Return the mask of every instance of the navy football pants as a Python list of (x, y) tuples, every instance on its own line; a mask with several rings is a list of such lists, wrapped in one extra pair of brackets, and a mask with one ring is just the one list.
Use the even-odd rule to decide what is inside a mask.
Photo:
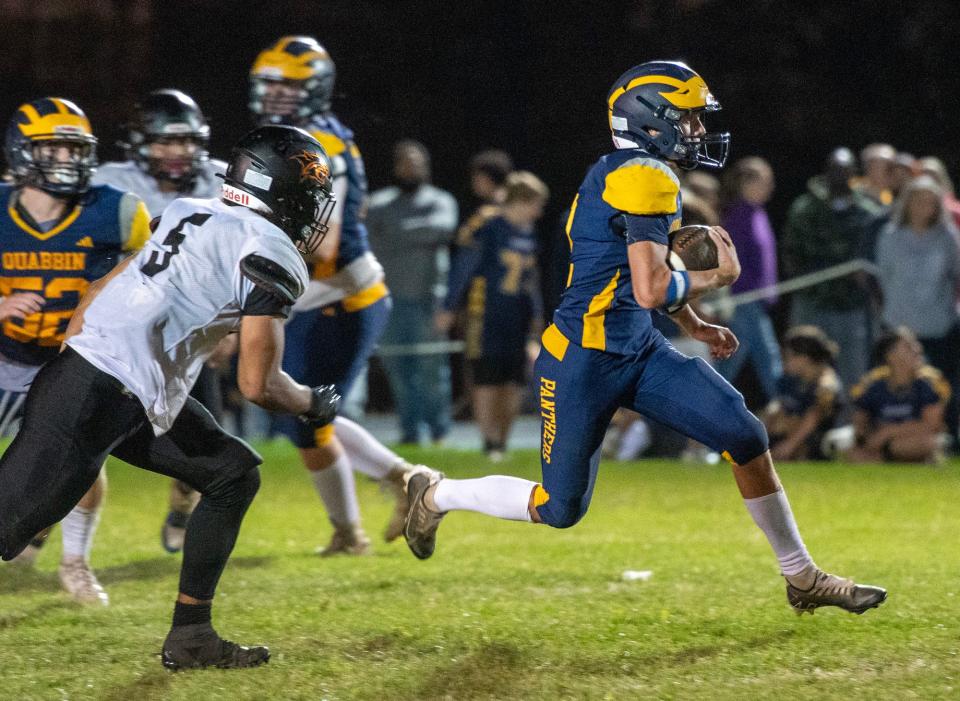
[[(660, 335), (642, 356), (625, 356), (582, 348), (575, 343), (551, 344), (554, 351), (542, 348), (534, 369), (539, 385), (542, 436), (541, 453), (543, 488), (550, 497), (537, 510), (544, 522), (559, 529), (575, 525), (588, 508), (597, 474), (601, 443), (612, 416), (618, 407), (630, 408), (710, 447), (737, 464), (744, 464), (766, 452), (769, 446), (763, 424), (746, 409), (742, 395), (701, 359), (682, 355)], [(558, 331), (553, 327), (546, 332), (557, 338)]]

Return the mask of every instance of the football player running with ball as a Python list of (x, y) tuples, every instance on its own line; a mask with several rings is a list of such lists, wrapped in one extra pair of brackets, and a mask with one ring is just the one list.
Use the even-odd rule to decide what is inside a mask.
[(146, 246), (91, 286), (68, 326), (64, 350), (39, 372), (26, 398), (23, 427), (0, 461), (0, 554), (5, 561), (16, 556), (37, 532), (62, 518), (92, 484), (109, 453), (135, 466), (182, 480), (203, 495), (188, 524), (173, 625), (163, 645), (162, 661), (166, 667), (251, 667), (269, 660), (266, 647), (244, 647), (222, 639), (211, 626), (211, 601), (246, 511), (258, 488), (260, 456), (242, 441), (225, 433), (189, 392), (203, 364), (225, 335), (240, 330), (238, 384), (245, 397), (269, 410), (298, 415), (305, 424), (318, 429), (334, 419), (338, 398), (332, 388), (299, 385), (281, 370), (284, 318), (309, 281), (304, 259), (324, 237), (332, 205), (329, 160), (317, 140), (293, 127), (267, 126), (245, 135), (231, 152), (220, 199), (180, 199), (167, 207)]
[(616, 150), (602, 158), (589, 170), (572, 205), (566, 229), (572, 252), (568, 285), (552, 323), (544, 333), (534, 375), (538, 378), (542, 421), (542, 484), (502, 475), (462, 481), (415, 474), (408, 481), (409, 514), (404, 534), (411, 549), (421, 560), (432, 556), (439, 520), (450, 510), (475, 511), (505, 519), (543, 523), (558, 528), (573, 527), (584, 515), (591, 499), (605, 430), (616, 408), (625, 407), (657, 420), (721, 453), (729, 462), (748, 511), (768, 539), (786, 580), (788, 602), (799, 612), (832, 605), (859, 614), (884, 602), (886, 591), (820, 571), (808, 553), (771, 460), (764, 425), (746, 409), (742, 396), (702, 360), (678, 353), (651, 324), (653, 309), (665, 308), (688, 335), (707, 344), (715, 357), (726, 358), (737, 350), (738, 340), (728, 329), (703, 322), (685, 302), (735, 282), (741, 270), (734, 247), (725, 231), (715, 226), (709, 233), (718, 250), (719, 267), (703, 272), (672, 271), (667, 264), (668, 234), (682, 221), (679, 183), (667, 160), (682, 168), (724, 165), (730, 135), (706, 133), (702, 118), (721, 108), (700, 76), (681, 62), (647, 62), (620, 76), (608, 95), (608, 116)]

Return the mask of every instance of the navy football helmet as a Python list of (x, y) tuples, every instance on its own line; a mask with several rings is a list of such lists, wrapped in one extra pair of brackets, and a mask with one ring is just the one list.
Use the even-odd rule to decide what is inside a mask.
[[(201, 166), (209, 157), (207, 149), (210, 133), (210, 128), (200, 108), (192, 98), (179, 90), (164, 89), (151, 92), (136, 105), (134, 117), (127, 126), (127, 141), (124, 145), (130, 159), (135, 161), (141, 169), (160, 180), (168, 180), (182, 187), (190, 184)], [(182, 158), (170, 159), (151, 158), (150, 145), (157, 142), (161, 143), (180, 139), (193, 141), (188, 154)]]
[[(85, 113), (75, 104), (63, 98), (51, 97), (40, 99), (21, 105), (8, 125), (4, 146), (5, 156), (11, 177), (17, 186), (31, 185), (59, 197), (72, 197), (85, 193), (97, 165), (96, 141)], [(65, 147), (68, 157), (64, 159), (61, 147)]]
[(316, 249), (329, 229), (328, 223), (334, 207), (330, 161), (319, 142), (302, 129), (283, 125), (265, 125), (252, 130), (236, 144), (229, 159), (220, 198), (229, 203), (243, 206), (258, 212), (284, 231), (302, 253), (307, 254)]
[(730, 138), (729, 133), (704, 133), (700, 135), (685, 133), (681, 120), (692, 113), (702, 118), (703, 114), (719, 111), (720, 106), (701, 77), (682, 62), (654, 61), (641, 64), (629, 70), (619, 77), (609, 92), (607, 101), (609, 122), (617, 148), (641, 148), (652, 155), (676, 162), (681, 168), (690, 169), (700, 165), (717, 168), (722, 167), (728, 157)]

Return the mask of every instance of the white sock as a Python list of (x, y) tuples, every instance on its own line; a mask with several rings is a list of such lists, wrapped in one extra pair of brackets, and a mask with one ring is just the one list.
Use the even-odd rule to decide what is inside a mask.
[(99, 521), (100, 508), (88, 509), (76, 506), (67, 515), (61, 522), (62, 536), (62, 558), (79, 558), (88, 559), (92, 545), (93, 538)]
[(325, 506), (330, 520), (337, 526), (355, 526), (360, 524), (360, 514), (354, 479), (349, 457), (343, 453), (332, 465), (324, 469), (310, 472), (311, 477), (317, 492)]
[(336, 435), (350, 457), (354, 469), (379, 481), (385, 477), (395, 467), (403, 462), (402, 458), (384, 446), (370, 433), (354, 421), (338, 416), (334, 423)]
[(645, 421), (641, 420), (636, 420), (623, 432), (620, 442), (619, 448), (616, 455), (616, 460), (632, 460), (638, 457), (651, 445), (652, 441), (650, 430)]
[(784, 491), (781, 489), (771, 494), (753, 499), (745, 499), (744, 502), (754, 521), (766, 536), (777, 557), (782, 573), (788, 576), (798, 574), (808, 567), (815, 565), (803, 542), (787, 498)]
[(506, 476), (495, 475), (481, 478), (464, 480), (444, 479), (440, 480), (433, 495), (433, 500), (439, 510), (443, 511), (458, 510), (474, 511), (498, 518), (517, 521), (531, 521), (528, 508), (531, 493), (537, 483), (527, 480)]

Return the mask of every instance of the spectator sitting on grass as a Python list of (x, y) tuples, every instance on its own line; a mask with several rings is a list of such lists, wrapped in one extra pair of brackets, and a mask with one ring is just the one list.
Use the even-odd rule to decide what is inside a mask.
[(939, 462), (942, 458), (941, 450), (945, 408), (950, 396), (949, 385), (938, 370), (924, 363), (922, 348), (912, 331), (902, 326), (879, 337), (874, 350), (874, 367), (851, 392), (855, 409), (853, 420), (857, 444), (846, 457), (854, 462)]
[(830, 340), (823, 331), (813, 326), (805, 325), (793, 328), (787, 334), (783, 345), (785, 374), (778, 380), (776, 396), (764, 412), (763, 419), (770, 437), (771, 452), (775, 460), (820, 460), (828, 458), (822, 453), (821, 445), (824, 434), (834, 426), (842, 408), (841, 386), (834, 366), (838, 351), (837, 344)]

